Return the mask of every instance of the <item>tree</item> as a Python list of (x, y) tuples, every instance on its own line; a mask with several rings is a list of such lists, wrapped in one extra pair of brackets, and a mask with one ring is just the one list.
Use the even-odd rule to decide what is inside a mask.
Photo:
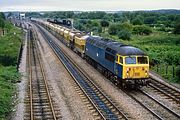
[(74, 12), (72, 11), (69, 11), (65, 12), (66, 19), (67, 18), (73, 18), (74, 14)]
[(4, 19), (0, 18), (0, 28), (4, 28), (5, 26), (5, 24)]
[(5, 15), (1, 12), (0, 13), (0, 18), (5, 19)]
[(179, 65), (176, 71), (176, 75), (178, 80), (177, 82), (180, 82), (180, 67)]
[(142, 25), (143, 23), (142, 19), (138, 18), (136, 18), (131, 21), (133, 25)]
[(146, 17), (144, 21), (145, 24), (155, 24), (156, 22), (156, 18), (153, 16), (149, 16), (151, 17)]
[(0, 18), (0, 28), (2, 29), (3, 33), (4, 36), (4, 32), (5, 22), (3, 18)]
[(11, 24), (7, 22), (5, 25), (5, 28), (8, 34), (9, 30), (10, 31), (11, 28), (12, 30), (12, 25)]
[(129, 31), (125, 30), (122, 30), (118, 32), (118, 37), (121, 39), (126, 40), (130, 40), (131, 36), (131, 33)]
[(174, 34), (180, 34), (180, 23), (177, 23), (175, 26), (174, 30), (173, 31)]
[(109, 25), (109, 22), (105, 20), (103, 20), (100, 22), (101, 26), (105, 29), (103, 30), (105, 33), (106, 27), (110, 26)]
[(117, 34), (117, 33), (119, 29), (117, 25), (118, 24), (111, 24), (109, 27), (108, 32), (110, 35), (114, 35)]
[(109, 14), (111, 13), (107, 14), (101, 19), (103, 19), (109, 21), (113, 21), (114, 19), (114, 18), (113, 14)]
[(100, 22), (102, 27), (108, 27), (109, 26), (109, 22), (105, 20), (103, 20)]
[(149, 27), (145, 25), (136, 25), (135, 27), (134, 25), (133, 32), (135, 34), (144, 35), (148, 35), (152, 33), (152, 29)]
[(131, 32), (133, 28), (132, 24), (129, 23), (129, 22), (125, 22), (118, 25), (118, 26), (120, 30), (126, 30), (130, 32)]

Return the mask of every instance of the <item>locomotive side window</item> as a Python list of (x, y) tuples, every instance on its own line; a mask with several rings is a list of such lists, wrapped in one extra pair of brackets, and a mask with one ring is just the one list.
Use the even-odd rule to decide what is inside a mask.
[(119, 56), (116, 56), (116, 61), (118, 64), (119, 60)]
[(115, 56), (108, 54), (110, 53), (105, 53), (105, 59), (110, 60), (108, 61), (114, 62), (115, 60)]
[(136, 64), (136, 57), (126, 57), (125, 59), (125, 63), (128, 64)]
[(138, 63), (139, 64), (148, 64), (148, 62), (147, 57), (137, 57)]

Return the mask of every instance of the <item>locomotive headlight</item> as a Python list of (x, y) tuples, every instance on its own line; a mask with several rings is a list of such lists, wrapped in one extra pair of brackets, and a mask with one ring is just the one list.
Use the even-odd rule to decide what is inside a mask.
[(129, 68), (127, 68), (126, 71), (126, 75), (128, 78), (129, 74)]
[(145, 74), (147, 77), (148, 75), (148, 73), (146, 69)]
[(126, 71), (126, 73), (130, 73), (128, 72), (131, 71), (131, 68), (127, 68)]
[(129, 76), (129, 73), (127, 71), (126, 75), (128, 79)]
[(127, 74), (129, 72), (129, 68), (127, 68), (126, 70)]

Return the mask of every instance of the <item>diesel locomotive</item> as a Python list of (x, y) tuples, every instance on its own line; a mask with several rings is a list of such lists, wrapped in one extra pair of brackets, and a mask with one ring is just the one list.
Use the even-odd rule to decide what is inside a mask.
[(103, 38), (99, 36), (93, 36), (72, 28), (64, 26), (64, 25), (55, 24), (54, 22), (35, 19), (36, 20), (31, 20), (43, 26), (58, 38), (66, 45), (69, 47), (83, 58), (97, 69), (104, 75), (113, 82), (118, 85), (122, 85), (124, 87), (131, 87), (144, 86), (148, 84), (149, 80), (148, 81), (149, 75), (149, 59), (147, 55), (141, 50), (138, 48), (128, 45), (112, 40)]

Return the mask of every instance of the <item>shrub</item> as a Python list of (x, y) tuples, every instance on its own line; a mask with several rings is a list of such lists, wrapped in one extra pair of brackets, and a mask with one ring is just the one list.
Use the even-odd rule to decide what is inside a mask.
[(110, 35), (117, 35), (119, 31), (125, 30), (126, 31), (131, 32), (133, 27), (132, 26), (130, 23), (126, 22), (118, 24), (112, 24), (109, 26), (109, 30), (108, 31)]
[(174, 30), (173, 31), (174, 34), (180, 34), (180, 23), (177, 23), (175, 26)]
[(135, 27), (134, 25), (133, 32), (135, 34), (144, 35), (148, 35), (152, 33), (152, 29), (149, 27), (145, 25), (136, 25)]
[(136, 18), (132, 20), (132, 24), (135, 25), (142, 25), (143, 23), (143, 22), (140, 18)]
[(176, 75), (180, 82), (180, 66), (178, 66), (178, 68), (176, 70)]
[(117, 24), (111, 24), (109, 27), (108, 32), (110, 35), (114, 35), (117, 34), (119, 28), (118, 28)]
[(121, 39), (126, 40), (130, 40), (131, 36), (131, 33), (129, 31), (125, 30), (120, 30), (122, 31), (118, 32), (118, 37)]
[(109, 22), (105, 20), (103, 20), (100, 22), (102, 27), (108, 27), (109, 26)]

